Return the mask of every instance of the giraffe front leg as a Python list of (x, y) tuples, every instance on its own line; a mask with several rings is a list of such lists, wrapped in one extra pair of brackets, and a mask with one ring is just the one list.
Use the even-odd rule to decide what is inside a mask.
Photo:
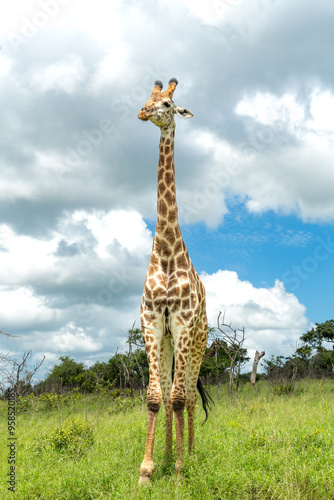
[(143, 484), (149, 482), (154, 470), (153, 455), (154, 441), (155, 435), (155, 431), (159, 407), (153, 407), (148, 405), (148, 426), (145, 451), (144, 459), (141, 465), (140, 469), (140, 473), (139, 484)]
[(187, 394), (186, 405), (188, 417), (188, 446), (189, 454), (192, 454), (194, 450), (195, 439), (194, 424), (194, 418), (197, 399), (197, 384), (202, 361), (205, 350), (207, 344), (208, 330), (206, 315), (205, 312), (201, 320), (198, 324), (195, 333), (195, 337), (192, 343), (186, 370), (186, 390)]
[(175, 419), (176, 438), (177, 458), (175, 468), (176, 473), (180, 473), (183, 467), (184, 445), (184, 404), (177, 403), (173, 403), (173, 407)]
[(192, 454), (194, 450), (195, 437), (194, 424), (194, 418), (197, 399), (197, 394), (196, 389), (198, 376), (200, 367), (190, 361), (187, 367), (186, 376), (186, 391), (187, 393), (186, 406), (188, 418), (188, 448), (189, 454)]
[(173, 416), (173, 409), (171, 401), (172, 375), (173, 349), (170, 338), (163, 338), (160, 355), (160, 379), (162, 391), (162, 395), (166, 414), (166, 461), (168, 462), (172, 455), (172, 438)]
[(180, 473), (183, 467), (184, 445), (184, 411), (186, 403), (186, 393), (185, 380), (187, 361), (189, 356), (189, 352), (191, 333), (190, 329), (183, 329), (178, 336), (175, 345), (176, 345), (175, 352), (175, 369), (171, 400), (173, 408), (175, 420), (176, 438), (177, 458), (175, 468), (176, 473)]
[(159, 374), (160, 340), (154, 337), (153, 333), (142, 328), (145, 336), (145, 346), (149, 363), (149, 385), (147, 393), (148, 421), (148, 426), (144, 458), (140, 468), (140, 473), (139, 484), (144, 484), (149, 482), (154, 470), (153, 455), (155, 432), (158, 414), (161, 404), (161, 392)]

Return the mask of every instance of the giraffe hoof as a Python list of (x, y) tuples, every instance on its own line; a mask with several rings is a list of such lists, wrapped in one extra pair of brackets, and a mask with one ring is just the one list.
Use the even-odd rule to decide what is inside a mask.
[(184, 484), (186, 482), (184, 477), (180, 471), (176, 473), (176, 480), (178, 485)]
[(140, 476), (138, 483), (138, 485), (142, 486), (146, 486), (147, 485), (150, 483), (150, 476), (146, 476), (142, 475), (144, 476)]

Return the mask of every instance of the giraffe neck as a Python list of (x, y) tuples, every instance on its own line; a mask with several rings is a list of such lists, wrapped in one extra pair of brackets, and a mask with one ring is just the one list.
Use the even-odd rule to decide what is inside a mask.
[(157, 199), (157, 221), (154, 245), (154, 250), (161, 256), (168, 257), (175, 252), (175, 243), (182, 238), (178, 222), (178, 214), (176, 198), (175, 179), (174, 146), (175, 124), (166, 130), (161, 130), (160, 146), (159, 151), (158, 178)]

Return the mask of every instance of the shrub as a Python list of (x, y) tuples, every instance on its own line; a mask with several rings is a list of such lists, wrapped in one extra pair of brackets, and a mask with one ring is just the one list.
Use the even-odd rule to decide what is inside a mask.
[(128, 398), (130, 397), (124, 398), (119, 397), (114, 399), (114, 404), (111, 410), (111, 413), (117, 414), (118, 413), (124, 413), (135, 408), (135, 406), (142, 403), (140, 399), (136, 398)]
[(53, 430), (49, 436), (43, 436), (39, 442), (36, 442), (34, 447), (36, 451), (40, 452), (44, 450), (52, 450), (63, 453), (66, 453), (70, 455), (81, 455), (89, 449), (94, 443), (94, 435), (93, 437), (94, 426), (92, 422), (81, 418), (70, 418), (65, 421), (63, 425), (58, 426)]
[(292, 384), (287, 383), (287, 384), (282, 383), (282, 384), (275, 386), (273, 391), (275, 395), (280, 395), (278, 396), (285, 395), (291, 395), (294, 391), (294, 385)]

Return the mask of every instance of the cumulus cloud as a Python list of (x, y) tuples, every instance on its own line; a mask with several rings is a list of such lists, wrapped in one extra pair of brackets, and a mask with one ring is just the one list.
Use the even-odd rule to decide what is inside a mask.
[(257, 288), (247, 281), (240, 280), (236, 272), (220, 270), (210, 275), (202, 273), (201, 277), (206, 289), (208, 321), (211, 326), (216, 326), (219, 312), (225, 313), (225, 322), (232, 325), (234, 329), (245, 328), (246, 341), (245, 345), (252, 356), (256, 350), (264, 350), (268, 353), (277, 352), (283, 355), (290, 355), (291, 346), (295, 345), (301, 335), (309, 325), (306, 315), (306, 309), (292, 293), (287, 293), (282, 282), (277, 279), (273, 287), (263, 288)]
[[(298, 103), (293, 95), (286, 94), (279, 98), (269, 94), (257, 94), (249, 98), (245, 98), (237, 105), (236, 113), (252, 117), (254, 121), (265, 127), (249, 139), (248, 148), (250, 152), (247, 163), (242, 167), (242, 175), (235, 179), (235, 188), (248, 197), (247, 207), (251, 210), (259, 212), (270, 209), (296, 213), (305, 220), (331, 220), (334, 216), (334, 202), (331, 194), (334, 188), (334, 172), (332, 167), (333, 135), (324, 116), (324, 106), (330, 107), (334, 101), (331, 95), (326, 91), (320, 94), (313, 91), (309, 97), (311, 119), (307, 118), (307, 102)], [(284, 130), (290, 134), (290, 140), (277, 146)]]
[(258, 92), (248, 97), (244, 96), (236, 105), (235, 114), (249, 118), (245, 123), (248, 138), (240, 145), (232, 144), (214, 132), (198, 130), (189, 133), (195, 148), (205, 164), (205, 178), (195, 178), (190, 182), (193, 187), (192, 196), (186, 192), (181, 192), (181, 203), (184, 203), (185, 222), (195, 222), (198, 217), (203, 217), (208, 225), (213, 227), (219, 224), (228, 210), (227, 199), (233, 194), (244, 199), (247, 207), (252, 212), (261, 213), (268, 210), (296, 214), (306, 221), (328, 221), (334, 218), (334, 204), (332, 194), (334, 189), (333, 152), (333, 134), (324, 108), (330, 110), (333, 100), (332, 94), (325, 92), (312, 91), (302, 104), (293, 94), (286, 93), (281, 96)]
[(119, 82), (124, 81), (128, 82), (133, 80), (135, 72), (129, 56), (129, 48), (124, 44), (120, 44), (115, 47), (114, 46), (98, 65), (97, 69), (90, 84), (93, 91), (97, 93), (104, 88), (109, 88), (113, 84), (119, 84)]
[(100, 340), (98, 340), (94, 334), (90, 335), (81, 328), (76, 327), (73, 323), (69, 323), (59, 331), (52, 334), (50, 341), (45, 343), (45, 348), (53, 348), (53, 350), (64, 353), (71, 353), (75, 352), (86, 353), (94, 353), (102, 350), (103, 346)]
[[(158, 141), (153, 131), (137, 120), (138, 111), (148, 97), (155, 78), (167, 81), (172, 76), (179, 76), (180, 84), (175, 95), (176, 102), (191, 109), (196, 114), (191, 123), (178, 123), (176, 152), (180, 217), (186, 223), (204, 222), (211, 227), (218, 227), (228, 210), (228, 198), (236, 196), (248, 201), (246, 206), (252, 211), (274, 210), (297, 214), (305, 220), (333, 220), (334, 214), (330, 193), (332, 189), (332, 141), (329, 116), (333, 97), (325, 67), (321, 66), (321, 46), (312, 42), (306, 29), (310, 14), (303, 8), (299, 18), (300, 44), (305, 52), (318, 51), (317, 79), (312, 72), (306, 78), (295, 53), (289, 46), (294, 46), (295, 26), (284, 14), (292, 9), (287, 1), (261, 8), (254, 2), (231, 1), (209, 2), (203, 7), (202, 2), (164, 2), (151, 8), (151, 19), (158, 15), (163, 5), (166, 23), (150, 23), (146, 10), (137, 5), (127, 9), (121, 2), (108, 3), (101, 0), (94, 5), (80, 4), (80, 22), (77, 16), (76, 3), (59, 6), (59, 12), (17, 51), (7, 50), (3, 67), (4, 137), (20, 136), (20, 152), (9, 139), (4, 146), (4, 174), (0, 186), (2, 197), (0, 211), (8, 210), (8, 203), (15, 204), (19, 210), (28, 200), (33, 222), (37, 211), (47, 224), (55, 224), (57, 211), (83, 206), (89, 200), (91, 206), (107, 210), (121, 206), (122, 200), (127, 198), (127, 206), (138, 210), (147, 217), (154, 217), (156, 188), (154, 145)], [(221, 183), (222, 174), (232, 162), (241, 166), (235, 181)], [(315, 31), (330, 7), (318, 7), (314, 19)], [(158, 48), (172, 39), (174, 58), (167, 52), (162, 59)], [(22, 3), (22, 16), (32, 21), (40, 6), (27, 13)], [(271, 82), (266, 70), (269, 58), (276, 80)], [(41, 210), (48, 198), (53, 200), (53, 212)], [(139, 24), (146, 29), (139, 33), (141, 44), (135, 43), (134, 36)], [(320, 165), (321, 175), (315, 180), (314, 161)], [(196, 61), (189, 61), (188, 53), (197, 53)], [(48, 57), (41, 50), (44, 45), (49, 47)], [(282, 40), (280, 27), (283, 22), (285, 36)], [(73, 36), (78, 25), (80, 37)], [(325, 196), (320, 195), (321, 190), (327, 188)], [(49, 29), (56, 24), (61, 30)], [(294, 78), (290, 85), (290, 77), (293, 70)], [(176, 42), (182, 34), (182, 44)]]
[[(21, 345), (54, 354), (73, 353), (92, 361), (112, 353), (116, 347), (122, 347), (125, 337), (120, 331), (126, 331), (139, 316), (139, 306), (143, 283), (152, 243), (152, 236), (138, 212), (121, 210), (107, 213), (78, 211), (65, 214), (59, 221), (57, 230), (42, 240), (17, 234), (5, 225), (1, 226), (0, 278), (3, 285), (0, 292), (2, 306), (0, 321), (6, 331), (23, 334)], [(240, 280), (235, 272), (221, 270), (212, 274), (203, 273), (202, 277), (207, 293), (208, 316), (211, 325), (215, 325), (218, 312), (226, 309), (228, 321), (232, 321), (235, 327), (246, 327), (247, 347), (251, 353), (256, 349), (286, 353), (287, 347), (296, 341), (307, 326), (305, 308), (294, 295), (286, 292), (282, 283), (278, 280), (272, 288), (256, 288), (249, 282)], [(25, 339), (25, 334), (30, 328), (33, 332)], [(15, 339), (10, 344), (15, 345)]]
[(309, 103), (311, 117), (306, 126), (316, 133), (316, 131), (321, 132), (321, 131), (334, 132), (334, 127), (333, 120), (330, 119), (334, 112), (334, 95), (332, 91), (315, 88), (311, 95), (310, 104)]
[[(58, 221), (57, 229), (42, 238), (20, 235), (6, 225), (1, 225), (0, 278), (2, 285), (0, 292), (1, 301), (0, 322), (2, 329), (10, 333), (23, 335), (24, 339), (19, 343), (29, 348), (33, 345), (42, 352), (62, 353), (67, 352), (80, 354), (89, 353), (98, 357), (106, 351), (111, 353), (118, 347), (122, 347), (124, 340), (119, 331), (126, 331), (139, 316), (140, 298), (152, 243), (152, 235), (140, 215), (134, 211), (119, 210), (107, 212), (92, 212), (78, 211), (64, 214)], [(15, 339), (10, 343), (15, 347)], [(27, 331), (32, 331), (27, 338)]]
[(42, 296), (36, 296), (31, 288), (26, 286), (10, 287), (12, 286), (0, 286), (1, 314), (1, 324), (8, 326), (13, 333), (18, 330), (29, 330), (38, 325), (42, 327), (46, 324), (57, 322), (57, 310), (53, 310), (49, 308), (47, 303)]
[(45, 67), (35, 66), (32, 67), (30, 75), (30, 85), (34, 88), (42, 92), (51, 90), (60, 91), (70, 94), (81, 89), (81, 88), (86, 76), (86, 70), (82, 58), (76, 55), (67, 55), (66, 57)]

